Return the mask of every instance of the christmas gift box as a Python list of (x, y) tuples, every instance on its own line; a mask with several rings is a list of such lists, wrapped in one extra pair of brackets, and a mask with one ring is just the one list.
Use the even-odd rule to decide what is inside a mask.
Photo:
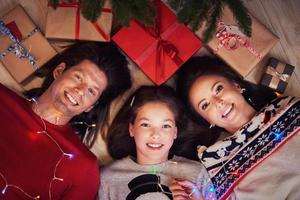
[(26, 13), (21, 6), (17, 6), (12, 10), (5, 15), (4, 15), (3, 19), (0, 19), (0, 60), (7, 69), (16, 80), (19, 84), (56, 54), (56, 52), (42, 35)]
[[(242, 33), (232, 13), (228, 7), (224, 7), (222, 15), (218, 24), (217, 30), (212, 40), (208, 41), (208, 47), (212, 49), (218, 56), (228, 64), (243, 77), (247, 76), (250, 72), (271, 49), (278, 41), (278, 38), (266, 28), (252, 16), (250, 14), (252, 21), (252, 36), (248, 37)], [(203, 27), (198, 30), (196, 34), (201, 38), (204, 29)]]
[(173, 75), (179, 67), (199, 49), (203, 43), (184, 25), (176, 23), (176, 15), (160, 1), (154, 1), (157, 10), (157, 14), (154, 27), (146, 27), (134, 20), (131, 21), (129, 27), (124, 27), (118, 32), (112, 38), (119, 46), (142, 70), (153, 82), (159, 85), (167, 81), (169, 77)]
[(280, 93), (284, 93), (285, 90), (288, 84), (290, 77), (292, 74), (295, 68), (294, 66), (284, 63), (274, 58), (270, 58), (267, 67), (266, 71), (262, 77), (260, 84), (261, 82), (261, 84), (269, 87)]
[(103, 41), (105, 42), (110, 41), (110, 35), (112, 23), (112, 14), (111, 7), (109, 1), (105, 1), (105, 5), (102, 9), (101, 14), (95, 22), (88, 21), (80, 12), (80, 4), (76, 1), (70, 2), (61, 0), (58, 6), (55, 10), (50, 4), (48, 7), (48, 11), (47, 15), (45, 36), (50, 39), (60, 39), (75, 40), (98, 41)]

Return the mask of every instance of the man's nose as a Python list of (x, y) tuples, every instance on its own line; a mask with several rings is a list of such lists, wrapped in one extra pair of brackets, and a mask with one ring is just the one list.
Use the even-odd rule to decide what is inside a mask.
[(84, 84), (81, 84), (75, 87), (76, 94), (77, 93), (82, 96), (84, 95), (85, 91), (87, 88), (88, 87)]

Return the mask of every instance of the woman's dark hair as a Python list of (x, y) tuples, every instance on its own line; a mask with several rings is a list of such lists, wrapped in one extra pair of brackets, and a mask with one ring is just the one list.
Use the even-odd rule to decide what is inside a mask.
[[(129, 130), (129, 123), (134, 123), (137, 113), (140, 108), (147, 103), (154, 102), (160, 102), (165, 103), (175, 116), (176, 125), (178, 130), (177, 133), (179, 136), (181, 128), (182, 105), (176, 95), (175, 91), (171, 87), (165, 86), (142, 86), (134, 92), (127, 100), (114, 119), (108, 131), (107, 140), (108, 151), (114, 159), (120, 159), (129, 155), (135, 157), (136, 157), (136, 146), (134, 140), (130, 135)], [(173, 148), (171, 148), (169, 154), (171, 157), (173, 154)]]
[[(106, 88), (103, 92), (91, 111), (87, 113), (85, 112), (71, 119), (70, 123), (74, 128), (77, 133), (83, 137), (85, 135), (87, 146), (91, 147), (96, 139), (96, 135), (101, 128), (107, 121), (107, 116), (110, 103), (113, 99), (131, 87), (131, 80), (126, 58), (120, 53), (118, 49), (113, 43), (93, 42), (78, 42), (70, 47), (47, 62), (35, 75), (46, 78), (40, 88), (32, 89), (25, 94), (30, 97), (38, 97), (46, 91), (54, 80), (52, 73), (55, 68), (61, 63), (66, 63), (66, 71), (84, 60), (88, 60), (98, 66), (105, 74), (108, 80), (108, 84)], [(86, 125), (91, 125), (96, 123), (96, 127), (89, 127)], [(88, 127), (89, 130), (86, 136), (85, 133)]]
[[(222, 131), (226, 131), (222, 128), (216, 127), (209, 129), (210, 124), (198, 114), (192, 105), (189, 98), (190, 94), (190, 90), (194, 82), (200, 77), (206, 75), (215, 75), (220, 76), (225, 78), (229, 81), (238, 84), (241, 88), (245, 88), (243, 95), (246, 101), (257, 111), (264, 107), (267, 103), (276, 98), (276, 94), (269, 88), (261, 85), (257, 85), (242, 79), (242, 77), (235, 72), (227, 65), (223, 62), (216, 58), (204, 57), (194, 57), (187, 61), (181, 68), (177, 73), (176, 87), (176, 91), (186, 107), (189, 118), (190, 118), (198, 124), (206, 128), (206, 129), (198, 132), (198, 134), (194, 133), (190, 135), (185, 135), (182, 143), (185, 147), (180, 149), (187, 152), (182, 153), (183, 156), (189, 155), (191, 151), (190, 151), (189, 147), (194, 148), (192, 151), (196, 152), (196, 147), (199, 145), (195, 139), (195, 138), (204, 136), (201, 134), (206, 134), (209, 132), (214, 135), (214, 139), (216, 140)], [(216, 141), (211, 140), (209, 146)], [(207, 133), (203, 133), (204, 130)]]

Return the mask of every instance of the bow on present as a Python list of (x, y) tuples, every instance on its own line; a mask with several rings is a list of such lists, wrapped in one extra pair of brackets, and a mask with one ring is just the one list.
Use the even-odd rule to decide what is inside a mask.
[(276, 77), (281, 80), (285, 82), (287, 82), (290, 76), (289, 74), (284, 74), (282, 71), (282, 73), (278, 71), (274, 68), (272, 67), (268, 67), (266, 73), (270, 74), (271, 76)]
[[(174, 44), (167, 40), (170, 35), (180, 26), (176, 21), (172, 24), (163, 32), (162, 32), (161, 28), (161, 24), (160, 9), (158, 9), (154, 27), (146, 27), (140, 24), (140, 25), (145, 31), (147, 33), (156, 40), (155, 42), (148, 46), (142, 54), (136, 59), (136, 63), (139, 64), (143, 63), (155, 50), (156, 54), (156, 59), (155, 74), (156, 80), (160, 80), (164, 81), (165, 77), (165, 68), (164, 63), (166, 54), (177, 66), (179, 66), (183, 63), (182, 59), (178, 56), (179, 51), (178, 50)], [(155, 1), (156, 4), (159, 1)]]
[(220, 48), (224, 47), (229, 50), (234, 50), (238, 48), (239, 46), (243, 46), (249, 50), (249, 52), (250, 52), (258, 58), (261, 59), (261, 55), (250, 45), (250, 41), (247, 38), (240, 30), (238, 26), (231, 25), (227, 25), (223, 22), (219, 20), (218, 26), (218, 30), (216, 33), (216, 37), (219, 41), (218, 47), (214, 49), (215, 54), (216, 53), (220, 50)]
[[(73, 2), (69, 2), (61, 1), (63, 2), (59, 3), (58, 7), (73, 7), (77, 9), (76, 12), (75, 29), (75, 39), (78, 40), (80, 36), (80, 3), (75, 1)], [(99, 26), (96, 22), (92, 23), (92, 24), (98, 33), (103, 37), (105, 41), (109, 41), (110, 39), (110, 37), (106, 35), (106, 34)], [(102, 12), (106, 12), (111, 13), (112, 11), (111, 9), (107, 8), (102, 8)]]
[(7, 49), (0, 54), (0, 60), (2, 60), (9, 52), (13, 52), (18, 58), (22, 60), (26, 58), (27, 58), (32, 66), (36, 69), (38, 68), (36, 61), (36, 59), (30, 54), (30, 50), (31, 49), (27, 50), (21, 45), (21, 41), (25, 40), (33, 35), (34, 33), (39, 31), (37, 27), (34, 28), (27, 36), (22, 39), (22, 36), (15, 23), (14, 22), (8, 23), (10, 24), (5, 25), (4, 21), (0, 20), (0, 36), (3, 34), (7, 34), (8, 36), (13, 42)]

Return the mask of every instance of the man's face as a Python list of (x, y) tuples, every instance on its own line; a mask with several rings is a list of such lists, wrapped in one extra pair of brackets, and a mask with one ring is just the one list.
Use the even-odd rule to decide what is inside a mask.
[(83, 61), (67, 70), (68, 71), (64, 71), (65, 67), (65, 63), (62, 63), (54, 70), (53, 75), (55, 79), (47, 91), (45, 91), (51, 93), (48, 95), (49, 103), (53, 105), (56, 110), (61, 113), (62, 116), (69, 117), (71, 118), (83, 112), (87, 112), (91, 109), (106, 88), (108, 83), (107, 77), (104, 72), (99, 69), (95, 64), (88, 60), (83, 60)]

